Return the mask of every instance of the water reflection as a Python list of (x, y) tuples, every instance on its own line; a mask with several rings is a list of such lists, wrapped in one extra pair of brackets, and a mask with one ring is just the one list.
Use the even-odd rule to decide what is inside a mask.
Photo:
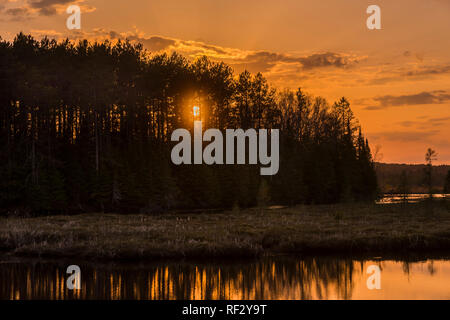
[[(392, 204), (405, 202), (405, 200), (409, 203), (416, 203), (420, 202), (429, 198), (429, 194), (409, 194), (405, 195), (399, 194), (385, 194), (385, 195), (375, 203), (380, 204)], [(433, 194), (433, 198), (438, 199), (450, 199), (450, 194)]]
[[(49, 299), (53, 300), (72, 299), (142, 299), (147, 300), (170, 299), (187, 299), (196, 300), (207, 299), (244, 300), (262, 299), (266, 300), (277, 299), (450, 299), (450, 260), (432, 260), (412, 263), (389, 261), (358, 261), (347, 259), (332, 259), (328, 258), (310, 259), (277, 258), (239, 264), (222, 263), (216, 264), (171, 263), (155, 265), (103, 265), (79, 264), (82, 272), (82, 290), (70, 291), (66, 289), (66, 269), (69, 264), (65, 265), (45, 262), (0, 262), (0, 299)], [(382, 272), (382, 290), (367, 290), (366, 282), (368, 275), (364, 272), (372, 264), (380, 265)]]

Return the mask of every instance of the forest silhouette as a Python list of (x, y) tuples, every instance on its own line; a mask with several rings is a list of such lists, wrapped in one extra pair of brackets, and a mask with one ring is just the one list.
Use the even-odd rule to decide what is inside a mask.
[[(178, 54), (150, 54), (140, 45), (128, 41), (108, 42), (37, 40), (20, 32), (13, 41), (0, 40), (0, 213), (24, 212), (38, 214), (107, 211), (148, 213), (177, 209), (225, 208), (272, 204), (315, 204), (373, 200), (377, 193), (377, 181), (368, 141), (364, 136), (347, 100), (343, 98), (331, 105), (323, 98), (310, 96), (300, 89), (296, 91), (273, 89), (261, 73), (253, 75), (246, 71), (236, 75), (231, 67), (221, 62), (214, 62), (205, 57), (190, 61)], [(175, 166), (170, 161), (171, 133), (178, 128), (193, 130), (194, 106), (199, 106), (204, 129), (280, 129), (280, 171), (275, 177), (260, 177), (259, 166), (246, 165), (232, 166)]]

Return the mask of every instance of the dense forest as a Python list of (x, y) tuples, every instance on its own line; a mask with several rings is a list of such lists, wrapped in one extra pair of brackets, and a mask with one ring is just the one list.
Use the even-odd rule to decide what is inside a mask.
[[(345, 97), (330, 106), (324, 98), (310, 96), (303, 91), (274, 90), (261, 74), (253, 75), (247, 72), (236, 75), (228, 65), (211, 61), (205, 57), (190, 61), (177, 54), (149, 54), (140, 44), (80, 41), (76, 43), (46, 39), (37, 40), (28, 35), (18, 34), (12, 42), (0, 40), (0, 213), (25, 212), (39, 214), (44, 213), (109, 211), (126, 212), (153, 212), (175, 209), (243, 207), (270, 204), (310, 204), (373, 200), (377, 192), (377, 180), (368, 143)], [(193, 130), (193, 106), (200, 106), (203, 129), (250, 128), (280, 129), (280, 172), (274, 177), (260, 177), (259, 166), (246, 165), (232, 166), (175, 166), (170, 162), (171, 132), (179, 127)]]

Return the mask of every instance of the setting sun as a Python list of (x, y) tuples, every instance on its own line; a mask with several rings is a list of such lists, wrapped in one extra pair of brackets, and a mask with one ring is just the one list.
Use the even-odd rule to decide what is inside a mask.
[(193, 109), (193, 113), (194, 117), (199, 117), (200, 115), (200, 107), (198, 106), (194, 106)]

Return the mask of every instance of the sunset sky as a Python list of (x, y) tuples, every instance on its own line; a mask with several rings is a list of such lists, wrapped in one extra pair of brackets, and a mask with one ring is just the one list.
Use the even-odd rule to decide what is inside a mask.
[[(372, 0), (320, 0), (134, 0), (0, 0), (0, 36), (11, 41), (18, 32), (30, 33), (39, 38), (45, 35), (58, 38), (118, 39), (125, 38), (142, 42), (151, 51), (176, 51), (192, 59), (203, 54), (230, 64), (239, 72), (246, 69), (252, 72), (262, 72), (275, 87), (295, 89), (300, 86), (313, 95), (320, 95), (332, 102), (344, 95), (348, 98), (372, 145), (381, 145), (382, 162), (407, 163), (423, 163), (426, 148), (433, 147), (438, 153), (438, 163), (450, 164), (450, 0)], [(82, 7), (82, 26), (80, 31), (66, 30), (66, 9), (71, 3)], [(368, 30), (366, 26), (366, 8), (372, 4), (380, 5), (382, 30)]]

